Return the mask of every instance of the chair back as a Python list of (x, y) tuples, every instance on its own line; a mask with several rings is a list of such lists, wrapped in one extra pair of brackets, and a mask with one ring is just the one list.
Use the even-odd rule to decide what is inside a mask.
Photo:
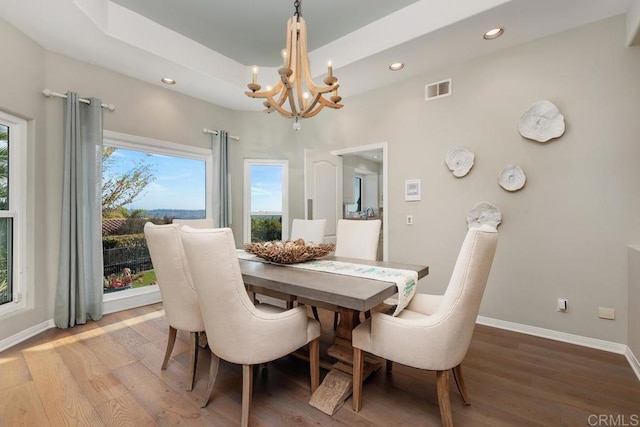
[(323, 243), (327, 219), (310, 220), (298, 219), (293, 219), (290, 236), (290, 240), (295, 240), (302, 238), (306, 243), (310, 242), (317, 243)]
[(442, 347), (446, 349), (447, 356), (442, 357), (454, 367), (462, 362), (470, 344), (481, 302), (485, 289), (497, 246), (498, 234), (494, 228), (486, 226), (479, 228), (473, 228), (469, 229), (463, 242), (448, 285), (438, 309), (433, 313), (433, 321), (437, 322), (440, 318), (444, 341)]
[(377, 256), (377, 252), (380, 235), (381, 224), (381, 220), (346, 220), (342, 219), (338, 221), (336, 240), (336, 245), (335, 256), (353, 258), (367, 260), (376, 260)]
[[(257, 308), (251, 301), (245, 288), (237, 256), (233, 234), (230, 228), (206, 229), (196, 229), (184, 226), (181, 230), (182, 239), (196, 291), (198, 296), (210, 348), (217, 356), (232, 363), (247, 364), (261, 363), (283, 356), (283, 349), (292, 351), (307, 343), (307, 321), (306, 312), (303, 307), (297, 307), (286, 312), (291, 321), (297, 320), (295, 333), (282, 329), (287, 319), (279, 322), (276, 318), (283, 315), (266, 312)], [(274, 337), (282, 330), (281, 337), (274, 341)]]
[(179, 224), (156, 225), (148, 221), (144, 227), (144, 232), (160, 291), (167, 321), (173, 328), (186, 331), (197, 332), (204, 330), (204, 324), (200, 312), (197, 297), (188, 267), (180, 235)]
[(185, 225), (194, 228), (214, 228), (213, 219), (209, 218), (203, 219), (172, 219), (172, 223), (181, 225), (181, 226)]

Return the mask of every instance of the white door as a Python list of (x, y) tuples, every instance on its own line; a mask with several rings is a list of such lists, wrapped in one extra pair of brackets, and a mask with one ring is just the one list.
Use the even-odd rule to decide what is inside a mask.
[(342, 157), (332, 155), (326, 152), (305, 149), (305, 167), (304, 171), (305, 189), (305, 219), (327, 219), (324, 242), (329, 243), (336, 243), (337, 221), (342, 217), (343, 161)]

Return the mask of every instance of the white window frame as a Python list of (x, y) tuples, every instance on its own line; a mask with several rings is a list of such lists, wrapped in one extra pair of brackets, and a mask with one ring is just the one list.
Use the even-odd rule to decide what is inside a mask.
[(27, 185), (27, 121), (4, 112), (0, 110), (0, 123), (9, 126), (9, 210), (0, 211), (0, 218), (12, 218), (12, 264), (7, 267), (12, 269), (12, 285), (13, 301), (0, 306), (0, 317), (26, 309), (28, 296), (33, 290), (33, 284), (27, 284), (26, 275), (26, 229), (27, 217), (26, 213)]
[[(206, 195), (205, 206), (207, 219), (212, 217), (213, 207), (212, 185), (213, 169), (213, 150), (171, 142), (110, 131), (106, 130), (103, 133), (103, 145), (113, 147), (184, 158), (205, 161), (205, 170), (206, 176), (205, 191)], [(161, 301), (158, 285), (150, 285), (140, 288), (130, 289), (103, 295), (103, 313), (106, 314), (155, 303)]]
[(288, 200), (289, 184), (288, 177), (289, 161), (284, 159), (244, 159), (244, 163), (243, 212), (243, 243), (249, 243), (251, 238), (251, 215), (255, 213), (250, 211), (251, 201), (251, 166), (256, 165), (279, 166), (283, 166), (282, 181), (282, 212), (262, 212), (259, 214), (265, 214), (282, 215), (282, 239), (287, 240), (289, 236), (288, 223), (289, 225), (289, 205)]

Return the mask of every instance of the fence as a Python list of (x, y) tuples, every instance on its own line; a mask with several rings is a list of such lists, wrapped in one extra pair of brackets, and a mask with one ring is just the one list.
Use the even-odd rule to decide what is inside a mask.
[(114, 274), (121, 274), (124, 268), (129, 268), (132, 273), (136, 273), (152, 269), (151, 258), (146, 244), (138, 244), (124, 247), (119, 247), (108, 249), (103, 249), (104, 275), (107, 276)]

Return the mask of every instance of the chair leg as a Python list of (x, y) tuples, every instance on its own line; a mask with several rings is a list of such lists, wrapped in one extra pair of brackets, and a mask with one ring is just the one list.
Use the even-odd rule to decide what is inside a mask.
[(363, 374), (363, 370), (364, 366), (363, 361), (363, 354), (362, 350), (354, 347), (353, 352), (353, 390), (352, 407), (355, 412), (360, 412), (362, 405), (362, 396)]
[(442, 424), (443, 427), (453, 427), (453, 422), (450, 403), (449, 391), (450, 383), (448, 370), (443, 371), (437, 371), (437, 392)]
[(319, 364), (320, 366), (319, 357), (319, 337), (309, 343), (310, 372), (311, 380), (311, 394), (313, 394), (317, 389), (319, 385)]
[(339, 317), (339, 313), (337, 312), (334, 313), (334, 318), (333, 329), (336, 330), (337, 330), (338, 323)]
[(320, 321), (318, 312), (317, 307), (313, 306), (312, 305), (312, 310), (315, 320)]
[(468, 394), (463, 378), (461, 370), (461, 364), (451, 369), (452, 370), (457, 387), (461, 395), (464, 405), (468, 406), (471, 404), (469, 399)]
[(252, 397), (253, 375), (253, 365), (243, 365), (243, 383), (242, 400), (242, 404), (241, 427), (248, 427), (249, 423), (251, 402)]
[(386, 360), (386, 372), (388, 373), (392, 372), (393, 366), (393, 361), (389, 360)]
[(212, 352), (211, 357), (209, 377), (206, 391), (201, 406), (202, 408), (206, 407), (210, 399), (213, 392), (214, 385), (216, 380), (219, 366), (220, 359)]
[(186, 390), (191, 391), (193, 387), (195, 380), (195, 376), (196, 372), (198, 355), (199, 351), (199, 336), (198, 332), (190, 332), (190, 355), (188, 380)]
[(167, 345), (165, 353), (165, 355), (162, 366), (161, 365), (161, 370), (165, 370), (167, 366), (169, 360), (176, 340), (177, 330), (171, 326), (169, 326), (169, 333)]

